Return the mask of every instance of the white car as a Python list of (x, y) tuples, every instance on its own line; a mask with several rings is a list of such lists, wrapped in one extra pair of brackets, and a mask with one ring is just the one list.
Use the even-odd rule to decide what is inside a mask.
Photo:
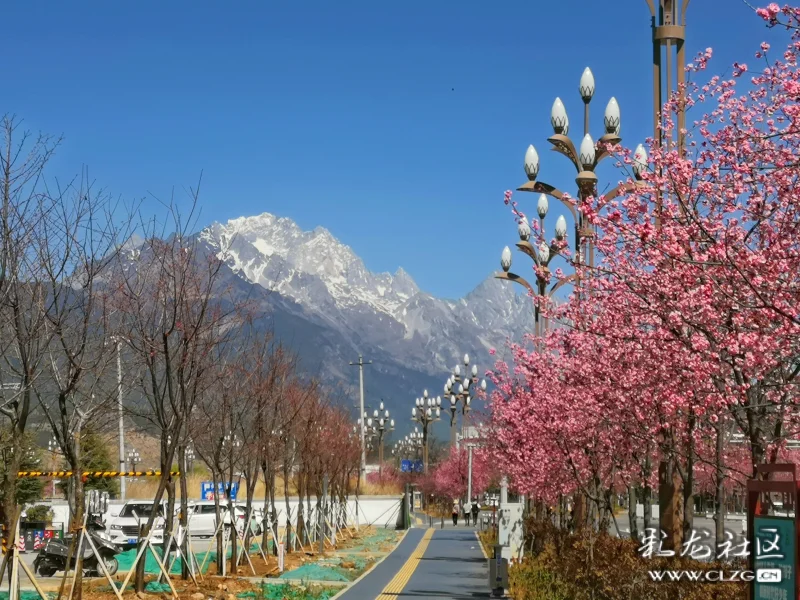
[[(216, 533), (217, 527), (216, 508), (213, 500), (189, 503), (188, 512), (189, 530), (192, 536), (205, 537), (211, 537)], [(234, 506), (234, 513), (236, 517), (236, 526), (238, 531), (242, 532), (244, 528), (246, 512), (242, 506)], [(251, 518), (251, 530), (254, 535), (260, 535), (262, 530), (260, 520), (254, 513)], [(219, 505), (224, 525), (231, 526), (231, 520), (227, 503)]]
[[(154, 503), (150, 501), (130, 501), (125, 503), (120, 511), (119, 515), (111, 520), (108, 532), (110, 538), (113, 543), (126, 549), (133, 547), (138, 543), (140, 526), (146, 524), (154, 508)], [(150, 539), (155, 543), (163, 543), (164, 539), (165, 513), (166, 502), (162, 502), (157, 508), (157, 517), (153, 524), (154, 529)]]

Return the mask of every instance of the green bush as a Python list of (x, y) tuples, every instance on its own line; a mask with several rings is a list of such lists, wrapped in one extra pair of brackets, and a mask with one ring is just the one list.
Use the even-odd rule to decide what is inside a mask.
[(48, 526), (52, 524), (54, 515), (52, 510), (47, 505), (36, 505), (26, 510), (26, 519), (29, 521), (44, 521)]

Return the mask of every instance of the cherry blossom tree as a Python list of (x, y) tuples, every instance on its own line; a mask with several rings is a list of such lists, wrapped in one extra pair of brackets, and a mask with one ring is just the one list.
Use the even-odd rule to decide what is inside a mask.
[[(453, 499), (466, 497), (468, 490), (468, 452), (466, 448), (458, 448), (452, 447), (446, 459), (438, 464), (433, 474), (434, 494)], [(490, 482), (491, 475), (489, 454), (476, 448), (473, 452), (472, 475), (472, 495), (479, 495), (486, 490)]]
[[(601, 258), (593, 269), (573, 262), (582, 288), (559, 306), (540, 302), (545, 318), (563, 323), (537, 348), (533, 339), (513, 348), (513, 366), (498, 364), (493, 376), (497, 388), (492, 397), (494, 454), (519, 490), (551, 500), (576, 490), (593, 502), (596, 519), (607, 515), (612, 489), (656, 486), (652, 466), (662, 459), (670, 465), (668, 477), (682, 486), (684, 524), (690, 527), (697, 473), (723, 490), (728, 480), (742, 481), (741, 451), (730, 457), (724, 443), (733, 426), (745, 436), (750, 476), (756, 463), (776, 461), (787, 437), (798, 431), (796, 379), (798, 373), (800, 276), (798, 179), (800, 72), (797, 67), (798, 9), (771, 6), (758, 12), (773, 26), (785, 25), (792, 39), (784, 52), (774, 59), (764, 43), (755, 57), (765, 66), (742, 87), (748, 66), (736, 62), (729, 78), (713, 77), (704, 85), (687, 84), (685, 106), (675, 97), (665, 104), (665, 139), (670, 139), (677, 112), (686, 108), (691, 128), (677, 133), (682, 147), (650, 145), (649, 154), (608, 147), (629, 174), (614, 191), (589, 197), (576, 205), (598, 231), (594, 241)], [(691, 77), (700, 77), (712, 58), (709, 49), (688, 66)]]

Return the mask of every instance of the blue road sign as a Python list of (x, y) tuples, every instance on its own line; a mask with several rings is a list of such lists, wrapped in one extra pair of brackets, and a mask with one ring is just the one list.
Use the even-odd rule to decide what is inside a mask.
[(424, 465), (422, 460), (416, 460), (413, 466), (413, 472), (420, 473), (424, 472)]
[[(230, 493), (232, 501), (236, 501), (239, 485), (238, 483), (226, 484), (222, 482), (218, 482), (217, 491), (219, 499), (226, 499), (226, 490), (229, 485), (230, 487)], [(201, 498), (204, 500), (214, 500), (214, 487), (213, 482), (205, 481), (207, 482), (201, 482)]]
[(411, 472), (413, 468), (413, 464), (411, 460), (405, 459), (404, 458), (401, 462), (401, 472), (408, 473), (406, 472)]

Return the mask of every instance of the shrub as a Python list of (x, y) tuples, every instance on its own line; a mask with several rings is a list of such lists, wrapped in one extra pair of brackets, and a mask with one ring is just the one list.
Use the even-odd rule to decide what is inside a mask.
[(36, 521), (45, 522), (48, 526), (52, 524), (54, 515), (52, 510), (47, 505), (36, 505), (26, 510), (26, 521)]
[(744, 568), (744, 564), (724, 564), (717, 562), (702, 562), (684, 558), (664, 558), (644, 559), (638, 553), (639, 544), (633, 540), (617, 538), (596, 532), (568, 535), (547, 523), (529, 521), (529, 546), (535, 550), (520, 563), (511, 566), (509, 574), (511, 596), (517, 600), (631, 600), (744, 600), (747, 596), (747, 585), (743, 583), (702, 583), (685, 580), (678, 582), (653, 582), (647, 572), (653, 570), (684, 570), (703, 571), (723, 569), (727, 571)]

